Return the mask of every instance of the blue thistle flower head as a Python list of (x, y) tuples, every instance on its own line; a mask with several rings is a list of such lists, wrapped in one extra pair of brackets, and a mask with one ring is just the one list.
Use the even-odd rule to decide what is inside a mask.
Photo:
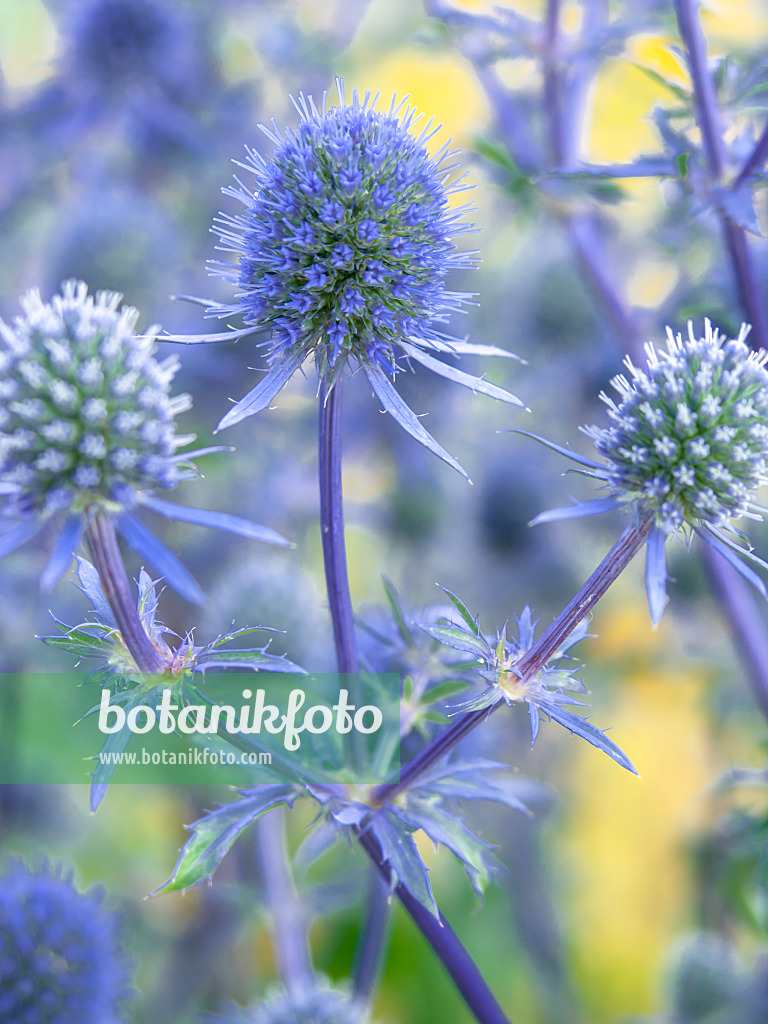
[(432, 157), (426, 145), (437, 130), (431, 119), (418, 136), (411, 133), (418, 120), (413, 109), (393, 99), (388, 111), (375, 110), (378, 97), (354, 95), (347, 104), (342, 82), (337, 80), (339, 104), (330, 108), (300, 94), (295, 103), (300, 119), (295, 130), (261, 126), (274, 148), (269, 159), (249, 148), (242, 167), (255, 177), (255, 189), (241, 182), (223, 191), (243, 203), (245, 213), (219, 216), (215, 226), (224, 250), (234, 253), (234, 262), (213, 262), (212, 269), (239, 289), (232, 305), (208, 305), (208, 316), (242, 316), (245, 329), (176, 340), (215, 341), (268, 331), (269, 339), (262, 343), (270, 368), (265, 378), (222, 419), (220, 427), (229, 426), (265, 408), (309, 355), (314, 355), (318, 376), (330, 390), (346, 366), (362, 368), (385, 409), (416, 438), (455, 467), (461, 468), (427, 433), (388, 380), (412, 360), (467, 387), (520, 406), (521, 402), (504, 390), (438, 359), (435, 354), (512, 355), (491, 346), (472, 345), (446, 336), (442, 330), (451, 313), (461, 311), (471, 296), (445, 287), (450, 271), (477, 266), (477, 253), (458, 250), (454, 238), (471, 228), (462, 221), (468, 207), (452, 207), (451, 196), (469, 187), (461, 180), (448, 184), (455, 165), (447, 143)]
[(140, 81), (147, 76), (158, 77), (167, 65), (167, 55), (175, 48), (174, 22), (163, 4), (146, 0), (85, 0), (76, 5), (69, 29), (71, 39), (68, 57), (74, 72), (112, 90), (119, 83), (130, 78)]
[(16, 549), (53, 517), (63, 513), (67, 520), (43, 577), (44, 587), (52, 586), (68, 568), (88, 517), (99, 511), (112, 513), (128, 543), (156, 565), (172, 585), (195, 601), (202, 598), (198, 587), (176, 559), (133, 514), (139, 504), (164, 516), (227, 529), (274, 543), (287, 543), (278, 534), (235, 517), (177, 506), (154, 496), (155, 490), (167, 490), (196, 473), (188, 459), (220, 448), (201, 449), (181, 455), (176, 450), (194, 441), (194, 435), (177, 435), (174, 416), (192, 406), (189, 395), (170, 396), (170, 386), (180, 364), (175, 355), (158, 362), (153, 353), (157, 326), (137, 335), (138, 312), (130, 306), (120, 307), (121, 294), (104, 290), (91, 297), (84, 282), (68, 281), (48, 304), (35, 289), (22, 298), (22, 313), (10, 325), (0, 321), (0, 495), (6, 499), (1, 515), (19, 524), (0, 536), (0, 558)]
[(20, 862), (10, 861), (0, 877), (0, 1019), (16, 1024), (61, 1024), (72, 1021), (82, 1024), (115, 1024), (125, 1019), (120, 1010), (130, 993), (130, 966), (122, 948), (118, 918), (103, 907), (101, 893), (95, 889), (82, 894), (73, 887), (71, 877), (58, 868), (45, 867), (37, 871), (27, 870)]
[(311, 985), (290, 993), (278, 987), (269, 992), (264, 1000), (246, 1010), (235, 1009), (228, 1016), (211, 1018), (211, 1024), (366, 1024), (370, 1019), (362, 1003), (343, 989), (334, 987), (318, 976)]
[[(609, 493), (605, 497), (542, 513), (534, 522), (592, 514), (629, 504), (639, 517), (653, 516), (647, 549), (647, 590), (654, 625), (661, 619), (666, 602), (665, 540), (679, 531), (697, 534), (742, 573), (768, 599), (768, 592), (759, 576), (741, 560), (743, 555), (764, 568), (768, 566), (750, 551), (746, 537), (731, 521), (745, 517), (761, 520), (766, 509), (755, 503), (755, 492), (768, 478), (768, 351), (753, 352), (746, 343), (749, 328), (744, 324), (735, 340), (721, 334), (706, 319), (704, 337), (697, 337), (689, 321), (687, 338), (668, 329), (666, 352), (646, 344), (647, 365), (641, 369), (625, 359), (628, 375), (619, 375), (611, 381), (620, 398), (618, 402), (603, 393), (600, 397), (607, 404), (611, 426), (582, 428), (605, 461), (600, 464), (546, 441), (542, 442), (581, 464), (580, 473), (602, 480)], [(734, 536), (747, 543), (742, 547)]]

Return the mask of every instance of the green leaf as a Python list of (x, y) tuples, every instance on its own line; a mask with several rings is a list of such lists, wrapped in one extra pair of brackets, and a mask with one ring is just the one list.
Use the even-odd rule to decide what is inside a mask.
[(392, 583), (386, 576), (382, 576), (383, 585), (402, 640), (407, 644), (413, 643), (413, 634), (407, 623), (403, 611), (399, 596)]
[(446, 594), (459, 612), (465, 623), (476, 637), (480, 634), (479, 626), (475, 618), (470, 613), (466, 607), (457, 596), (445, 588), (438, 584), (439, 588)]
[(489, 661), (492, 656), (492, 651), (484, 638), (477, 637), (458, 626), (435, 626), (423, 625), (422, 628), (432, 637), (442, 643), (454, 649), (471, 654), (484, 661)]
[(291, 662), (283, 656), (271, 655), (259, 650), (211, 651), (202, 652), (196, 660), (194, 666), (197, 671), (204, 672), (209, 669), (216, 669), (237, 668), (299, 674), (306, 674), (304, 670)]
[(635, 61), (629, 61), (629, 63), (639, 70), (653, 81), (671, 92), (680, 100), (687, 103), (690, 97), (688, 90), (674, 82), (666, 78), (660, 73), (654, 69), (642, 63)]
[(413, 827), (422, 829), (433, 842), (445, 846), (464, 864), (473, 889), (481, 896), (488, 879), (488, 867), (486, 863), (486, 851), (490, 846), (468, 829), (458, 817), (442, 808), (436, 801), (421, 799), (410, 794), (405, 809), (395, 811)]
[[(119, 732), (109, 734), (96, 758), (98, 763), (92, 775), (90, 798), (91, 811), (96, 812), (106, 792), (111, 778), (117, 766), (114, 762), (106, 763), (102, 756), (106, 754), (118, 754), (125, 749), (133, 734), (126, 724)], [(144, 686), (138, 686), (127, 695), (125, 701), (118, 701), (123, 705), (126, 717), (132, 708), (140, 704), (151, 704), (155, 698), (160, 699), (164, 687), (148, 688)], [(98, 710), (98, 706), (90, 710), (85, 717)]]
[(383, 809), (371, 816), (369, 827), (378, 840), (381, 847), (384, 860), (388, 863), (399, 883), (420, 903), (438, 918), (439, 914), (432, 892), (427, 869), (419, 854), (409, 828), (389, 810)]
[(237, 838), (261, 815), (281, 804), (292, 806), (299, 793), (295, 786), (287, 785), (257, 786), (250, 795), (230, 804), (223, 805), (189, 826), (193, 834), (182, 849), (180, 856), (169, 880), (151, 894), (151, 896), (164, 892), (194, 887), (212, 875)]
[(674, 161), (677, 172), (680, 178), (685, 179), (688, 177), (689, 171), (689, 166), (690, 154), (687, 152), (681, 152), (675, 156)]
[(449, 680), (427, 690), (420, 698), (419, 704), (425, 706), (440, 702), (445, 699), (463, 690), (469, 685), (467, 681), (461, 680)]

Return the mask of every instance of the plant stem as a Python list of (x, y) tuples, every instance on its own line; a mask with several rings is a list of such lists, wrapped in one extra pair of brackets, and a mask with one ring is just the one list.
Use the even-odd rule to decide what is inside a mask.
[(105, 594), (113, 613), (124, 642), (140, 671), (144, 673), (159, 673), (165, 671), (167, 667), (160, 653), (151, 641), (140, 619), (132, 591), (119, 548), (112, 518), (108, 513), (96, 512), (89, 520), (86, 530), (86, 536)]
[[(509, 1020), (491, 991), (479, 968), (441, 913), (437, 917), (410, 894), (399, 882), (393, 889), (405, 909), (432, 947), (480, 1024), (510, 1024)], [(368, 831), (358, 832), (359, 841), (371, 858), (382, 877), (391, 886), (392, 877), (389, 865), (384, 861), (377, 839)]]
[(289, 857), (286, 842), (284, 808), (278, 807), (258, 822), (257, 833), (258, 850), (266, 898), (270, 908), (272, 917), (279, 974), (289, 992), (296, 994), (306, 991), (312, 982), (313, 972), (307, 933), (306, 916), (298, 898), (289, 866)]
[[(359, 669), (353, 630), (353, 618), (349, 591), (344, 530), (341, 467), (341, 381), (339, 377), (330, 392), (323, 383), (320, 391), (319, 446), (321, 527), (327, 588), (333, 623), (339, 673), (356, 673)], [(402, 885), (396, 884), (394, 891), (447, 970), (480, 1024), (510, 1024), (474, 961), (441, 914), (438, 919), (409, 894)], [(375, 982), (377, 960), (382, 954), (388, 904), (377, 898), (376, 913), (378, 921), (369, 921), (362, 941), (355, 985), (355, 992), (361, 995)], [(369, 833), (360, 831), (358, 838), (384, 880), (391, 885), (391, 870), (384, 860), (377, 840)]]
[[(720, 124), (720, 114), (714, 82), (706, 64), (706, 43), (697, 15), (693, 0), (674, 0), (680, 34), (686, 50), (694, 91), (698, 122), (711, 175), (714, 181), (721, 183), (726, 166), (726, 154)], [(719, 215), (735, 276), (740, 299), (753, 329), (751, 341), (756, 347), (768, 348), (768, 326), (753, 258), (747, 239), (745, 229), (720, 208)]]
[(372, 867), (369, 878), (369, 888), (365, 928), (358, 945), (354, 974), (353, 989), (355, 995), (365, 1001), (369, 999), (377, 981), (384, 949), (386, 944), (390, 918), (390, 895), (388, 887), (379, 870)]
[(360, 671), (354, 634), (354, 622), (349, 587), (344, 531), (341, 446), (341, 422), (342, 380), (340, 376), (329, 391), (323, 382), (320, 389), (319, 446), (320, 510), (322, 544), (328, 597), (332, 621), (339, 673), (355, 673)]
[[(582, 619), (589, 613), (642, 547), (651, 528), (653, 517), (648, 516), (628, 527), (583, 586), (540, 637), (514, 666), (525, 681), (533, 676), (560, 647)], [(504, 702), (500, 702), (490, 708), (465, 713), (441, 733), (411, 761), (405, 767), (398, 782), (381, 785), (374, 790), (372, 799), (380, 804), (405, 790), (420, 776), (441, 759), (462, 739)]]

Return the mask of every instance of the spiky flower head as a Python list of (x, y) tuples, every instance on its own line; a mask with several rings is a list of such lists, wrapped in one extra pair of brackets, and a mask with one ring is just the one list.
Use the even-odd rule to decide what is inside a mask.
[(47, 515), (63, 509), (79, 510), (91, 504), (122, 504), (124, 491), (174, 487), (180, 476), (174, 457), (177, 448), (191, 439), (175, 435), (174, 416), (192, 405), (188, 394), (170, 398), (170, 384), (180, 364), (174, 355), (159, 362), (152, 354), (157, 327), (140, 336), (135, 330), (140, 313), (129, 305), (120, 308), (121, 294), (103, 291), (92, 297), (84, 282), (68, 281), (49, 304), (43, 301), (38, 291), (31, 291), (20, 301), (25, 315), (16, 317), (11, 326), (0, 321), (0, 472), (5, 483), (18, 485), (8, 513)]
[(20, 862), (12, 861), (6, 865), (0, 880), (0, 1019), (16, 1024), (61, 1024), (72, 1020), (82, 1024), (114, 1024), (125, 1019), (119, 1011), (129, 993), (130, 969), (122, 947), (117, 917), (103, 907), (101, 893), (95, 889), (82, 894), (73, 887), (71, 876), (51, 867), (29, 872)]
[(461, 222), (467, 207), (452, 207), (451, 196), (469, 187), (460, 180), (449, 185), (450, 172), (456, 168), (447, 144), (431, 156), (426, 144), (435, 133), (431, 119), (419, 135), (411, 133), (418, 120), (413, 109), (393, 99), (388, 110), (379, 111), (369, 93), (347, 104), (342, 83), (337, 79), (339, 104), (330, 108), (300, 94), (295, 103), (300, 119), (296, 129), (261, 126), (274, 148), (268, 159), (249, 147), (243, 168), (255, 177), (255, 189), (237, 179), (237, 186), (223, 190), (244, 204), (245, 213), (219, 216), (214, 229), (221, 236), (222, 248), (235, 254), (234, 262), (213, 262), (213, 271), (238, 287), (234, 304), (209, 306), (209, 316), (242, 316), (247, 328), (185, 340), (212, 341), (267, 331), (270, 338), (263, 343), (271, 369), (263, 380), (222, 419), (220, 426), (228, 426), (267, 407), (292, 374), (313, 353), (320, 379), (331, 388), (347, 364), (362, 367), (384, 408), (425, 445), (452, 464), (457, 465), (423, 429), (388, 381), (408, 358), (477, 391), (520, 405), (507, 391), (455, 369), (428, 353), (511, 355), (489, 346), (475, 346), (445, 336), (441, 329), (451, 313), (460, 311), (470, 295), (446, 289), (445, 279), (452, 270), (477, 266), (477, 254), (458, 250), (454, 238), (469, 228)]
[(748, 550), (735, 543), (729, 533), (744, 537), (730, 522), (743, 517), (762, 520), (764, 509), (755, 502), (755, 492), (768, 478), (768, 352), (751, 350), (745, 342), (750, 328), (743, 324), (737, 338), (727, 338), (705, 320), (704, 336), (698, 338), (690, 321), (686, 337), (667, 329), (667, 351), (646, 344), (647, 363), (641, 370), (626, 358), (627, 375), (619, 375), (611, 381), (620, 398), (618, 403), (604, 393), (600, 397), (609, 406), (610, 427), (583, 427), (606, 462), (598, 463), (545, 441), (551, 447), (579, 463), (585, 474), (604, 481), (610, 496), (543, 513), (534, 522), (591, 514), (630, 504), (639, 517), (653, 517), (648, 542), (647, 584), (652, 617), (658, 623), (666, 603), (665, 539), (683, 529), (697, 533), (768, 597), (763, 582), (738, 556), (745, 555), (758, 564), (768, 567)]
[(630, 378), (620, 374), (611, 382), (621, 398), (618, 404), (603, 393), (613, 425), (607, 428), (587, 428), (599, 453), (609, 460), (605, 478), (611, 491), (655, 513), (656, 521), (665, 533), (673, 533), (685, 524), (719, 527), (744, 516), (762, 518), (753, 501), (754, 492), (765, 481), (768, 468), (768, 374), (764, 368), (768, 353), (751, 351), (745, 342), (749, 329), (745, 324), (735, 340), (720, 335), (706, 320), (704, 337), (697, 338), (690, 322), (687, 338), (668, 329), (667, 350), (658, 353), (652, 344), (646, 345), (647, 365), (642, 371), (626, 360)]
[(188, 394), (170, 396), (170, 386), (180, 364), (174, 355), (158, 361), (153, 354), (157, 326), (140, 335), (135, 330), (139, 314), (132, 306), (120, 306), (122, 295), (104, 290), (91, 297), (85, 282), (67, 281), (51, 302), (44, 302), (36, 289), (21, 298), (23, 313), (9, 325), (0, 320), (0, 495), (6, 496), (2, 516), (22, 523), (0, 537), (0, 558), (26, 541), (58, 512), (68, 517), (44, 578), (44, 585), (51, 586), (68, 568), (85, 522), (97, 511), (114, 514), (127, 541), (161, 570), (170, 583), (193, 600), (203, 599), (198, 587), (175, 558), (133, 515), (132, 509), (140, 503), (165, 516), (226, 529), (272, 543), (288, 543), (273, 532), (232, 516), (184, 508), (154, 497), (154, 490), (166, 490), (194, 474), (189, 458), (222, 448), (203, 449), (179, 455), (177, 449), (195, 439), (193, 435), (177, 435), (173, 418), (192, 405)]
[(234, 1012), (226, 1017), (214, 1018), (215, 1024), (365, 1024), (370, 1019), (360, 1001), (355, 999), (343, 989), (333, 987), (318, 977), (312, 985), (294, 992), (287, 992), (279, 988), (270, 992), (264, 1001), (247, 1010)]

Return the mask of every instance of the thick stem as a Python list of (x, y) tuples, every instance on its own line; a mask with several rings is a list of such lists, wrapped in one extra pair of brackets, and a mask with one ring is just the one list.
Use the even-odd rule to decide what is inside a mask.
[[(481, 1024), (510, 1024), (509, 1020), (491, 991), (479, 968), (441, 913), (437, 917), (410, 894), (399, 882), (393, 889), (405, 909), (427, 940), (443, 964), (477, 1020)], [(384, 860), (377, 839), (369, 831), (358, 833), (359, 841), (371, 858), (385, 881), (391, 885), (392, 880), (390, 867)]]
[[(516, 663), (515, 668), (524, 680), (531, 678), (562, 645), (578, 624), (593, 608), (619, 576), (644, 544), (652, 525), (653, 516), (647, 517), (629, 526), (579, 591), (522, 658)], [(389, 800), (406, 789), (420, 776), (441, 759), (465, 736), (488, 717), (490, 713), (502, 704), (498, 703), (490, 708), (469, 712), (458, 718), (429, 744), (405, 767), (398, 782), (379, 786), (373, 793), (374, 800), (379, 803)]]
[(113, 521), (108, 513), (97, 512), (91, 518), (87, 527), (86, 536), (105, 594), (113, 613), (124, 642), (140, 671), (146, 673), (159, 673), (165, 671), (167, 667), (160, 653), (152, 643), (139, 617), (131, 587), (119, 549)]
[(283, 808), (277, 808), (258, 822), (257, 835), (260, 862), (266, 898), (271, 910), (273, 924), (278, 971), (288, 991), (295, 994), (306, 991), (312, 983), (313, 971), (308, 941), (306, 916), (298, 898), (289, 867), (289, 858), (285, 835), (285, 816)]
[(339, 673), (354, 673), (360, 671), (354, 634), (354, 622), (349, 588), (344, 530), (342, 484), (341, 423), (342, 380), (340, 376), (330, 391), (322, 383), (320, 391), (319, 442), (320, 515), (323, 553), (328, 597), (333, 626)]
[(387, 941), (390, 919), (390, 896), (388, 887), (379, 870), (372, 868), (370, 874), (365, 927), (360, 939), (356, 956), (353, 987), (354, 994), (364, 1001), (368, 1001), (376, 985)]

